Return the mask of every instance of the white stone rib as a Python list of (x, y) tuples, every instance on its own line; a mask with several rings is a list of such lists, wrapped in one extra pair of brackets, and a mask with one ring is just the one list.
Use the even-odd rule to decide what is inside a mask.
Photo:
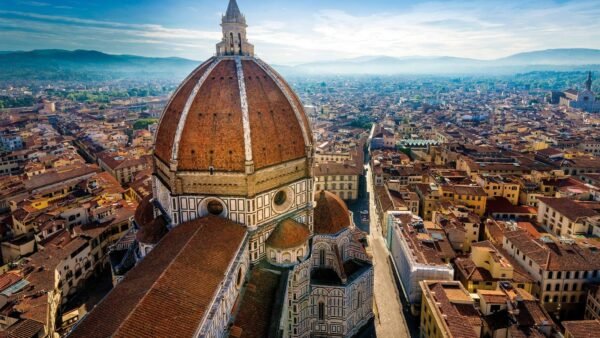
[(253, 159), (252, 149), (251, 132), (249, 118), (249, 111), (247, 97), (244, 74), (243, 69), (242, 63), (240, 58), (236, 56), (235, 60), (238, 80), (239, 89), (240, 93), (240, 98), (242, 113), (242, 117), (244, 137), (245, 151), (245, 158), (246, 162), (251, 162)]
[(174, 161), (178, 160), (179, 145), (188, 115), (195, 98), (203, 84), (210, 75), (216, 66), (220, 63), (221, 59), (216, 58), (204, 73), (195, 86), (186, 103), (182, 112), (182, 114), (179, 120), (173, 144), (171, 159)]
[(306, 146), (310, 145), (312, 136), (308, 134), (306, 127), (302, 118), (302, 114), (296, 104), (292, 93), (288, 90), (289, 86), (283, 83), (278, 76), (274, 74), (271, 68), (265, 63), (261, 59), (255, 58), (257, 63), (275, 82), (280, 89), (284, 94), (286, 98), (291, 105), (293, 110), (300, 125), (302, 132), (304, 140)]
[[(178, 94), (189, 80), (195, 75), (197, 71), (198, 71), (208, 63), (211, 62), (211, 59), (208, 59), (199, 66), (192, 71), (179, 86), (168, 101), (162, 113), (158, 122), (158, 126), (159, 128), (165, 116), (166, 111), (171, 104), (174, 99), (178, 96)], [(158, 128), (157, 131), (154, 136), (153, 144), (156, 144), (156, 139), (158, 135)]]

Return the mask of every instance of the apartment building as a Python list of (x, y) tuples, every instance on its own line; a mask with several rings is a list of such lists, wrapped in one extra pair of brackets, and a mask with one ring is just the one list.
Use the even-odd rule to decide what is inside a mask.
[(517, 287), (531, 293), (534, 280), (519, 264), (513, 261), (512, 257), (503, 255), (491, 242), (487, 241), (472, 243), (471, 254), (467, 257), (459, 257), (455, 259), (456, 277), (470, 293), (475, 293), (479, 290), (496, 290), (502, 282), (508, 282)]
[(412, 310), (416, 310), (420, 303), (421, 297), (421, 290), (418, 282), (425, 280), (453, 280), (454, 270), (449, 262), (456, 256), (443, 231), (439, 229), (427, 229), (422, 219), (405, 210), (404, 212), (389, 212), (387, 223), (387, 244), (394, 266)]
[(554, 198), (540, 197), (538, 199), (539, 203), (537, 217), (537, 222), (544, 226), (558, 236), (570, 236), (580, 234), (600, 235), (600, 229), (597, 225), (600, 220), (600, 202), (582, 202), (564, 198)]
[(475, 180), (485, 191), (488, 197), (503, 197), (510, 201), (511, 204), (516, 205), (519, 203), (520, 189), (519, 183), (515, 180), (509, 177), (499, 175), (475, 174)]
[(550, 312), (561, 312), (564, 316), (570, 311), (585, 304), (586, 294), (585, 285), (600, 281), (600, 252), (595, 248), (576, 243), (575, 240), (557, 239), (547, 235), (535, 238), (528, 232), (520, 228), (513, 227), (503, 229), (502, 249), (532, 276), (536, 283), (533, 288), (533, 293), (540, 301), (546, 310)]

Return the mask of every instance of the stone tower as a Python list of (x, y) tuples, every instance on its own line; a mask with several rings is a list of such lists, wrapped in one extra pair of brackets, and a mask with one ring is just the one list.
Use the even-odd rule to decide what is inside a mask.
[(230, 0), (226, 13), (222, 18), (222, 22), (221, 25), (223, 34), (222, 41), (217, 44), (217, 56), (229, 56), (233, 55), (248, 56), (254, 56), (254, 46), (248, 42), (246, 32), (247, 26), (245, 16), (241, 13), (237, 4), (236, 0)]

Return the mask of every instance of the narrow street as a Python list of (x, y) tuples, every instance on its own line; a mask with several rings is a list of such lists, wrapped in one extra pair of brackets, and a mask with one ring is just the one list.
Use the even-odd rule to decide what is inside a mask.
[[(385, 242), (382, 236), (375, 209), (374, 195), (372, 191), (372, 179), (370, 174), (370, 170), (367, 163), (365, 166), (365, 176), (362, 180), (359, 200), (349, 204), (350, 209), (354, 212), (355, 223), (363, 230), (369, 232), (369, 237), (370, 249), (373, 256), (374, 270), (374, 298), (375, 328), (376, 336), (380, 338), (397, 338), (410, 337), (409, 330), (407, 326), (399, 293), (393, 272)], [(369, 209), (369, 224), (360, 222), (360, 211)]]
[(375, 271), (374, 284), (375, 301), (374, 308), (376, 316), (375, 321), (375, 326), (377, 337), (410, 337), (409, 330), (404, 315), (399, 293), (389, 260), (389, 255), (382, 236), (375, 209), (374, 193), (371, 191), (372, 187), (372, 178), (368, 167), (366, 173), (367, 190), (369, 197), (370, 233), (369, 240), (372, 250)]

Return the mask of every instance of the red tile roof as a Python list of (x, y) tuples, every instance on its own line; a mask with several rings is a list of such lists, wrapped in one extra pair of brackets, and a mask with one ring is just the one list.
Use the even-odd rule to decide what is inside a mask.
[(109, 337), (190, 337), (194, 335), (221, 284), (229, 266), (246, 237), (247, 232), (243, 226), (226, 219), (210, 216), (179, 225), (165, 236), (149, 255), (128, 273), (125, 277), (89, 315), (75, 328), (70, 337), (100, 338)]
[(593, 338), (598, 337), (600, 330), (600, 321), (596, 320), (582, 320), (580, 321), (563, 321), (562, 324), (567, 332), (572, 335), (567, 337), (579, 338)]
[(233, 326), (237, 330), (232, 329), (232, 333), (230, 337), (250, 338), (257, 337), (269, 337), (268, 332), (274, 309), (274, 303), (276, 302), (278, 287), (281, 276), (272, 271), (258, 267), (253, 270), (244, 295), (240, 311), (237, 315)]
[(339, 197), (332, 193), (326, 191), (322, 191), (316, 195), (317, 204), (314, 211), (314, 234), (336, 234), (347, 227), (351, 224), (349, 212), (344, 202)]
[[(217, 60), (213, 58), (195, 70), (189, 78), (183, 83), (167, 106), (157, 132), (155, 155), (165, 163), (170, 163), (177, 129), (181, 119), (185, 118), (178, 146), (178, 169), (183, 170), (207, 170), (211, 167), (218, 171), (230, 171), (243, 172), (245, 168), (245, 146), (243, 120), (243, 105), (247, 104), (253, 160), (256, 169), (262, 169), (270, 166), (305, 157), (307, 144), (304, 139), (302, 128), (310, 135), (310, 128), (301, 103), (287, 84), (273, 70), (266, 71), (253, 59), (243, 60), (242, 65), (244, 78), (240, 80), (235, 61), (230, 59)], [(182, 112), (189, 98), (193, 98), (187, 116), (183, 117)], [(197, 92), (192, 91), (203, 75), (207, 75), (206, 79)], [(245, 103), (241, 95), (239, 81), (244, 83), (246, 92)], [(295, 116), (294, 105), (300, 112), (300, 116)], [(214, 61), (218, 62), (212, 70), (209, 65)], [(280, 89), (279, 82), (284, 88)]]
[(266, 241), (266, 245), (270, 247), (283, 249), (290, 248), (294, 248), (306, 243), (310, 236), (310, 232), (307, 226), (292, 219), (285, 219), (279, 223)]

